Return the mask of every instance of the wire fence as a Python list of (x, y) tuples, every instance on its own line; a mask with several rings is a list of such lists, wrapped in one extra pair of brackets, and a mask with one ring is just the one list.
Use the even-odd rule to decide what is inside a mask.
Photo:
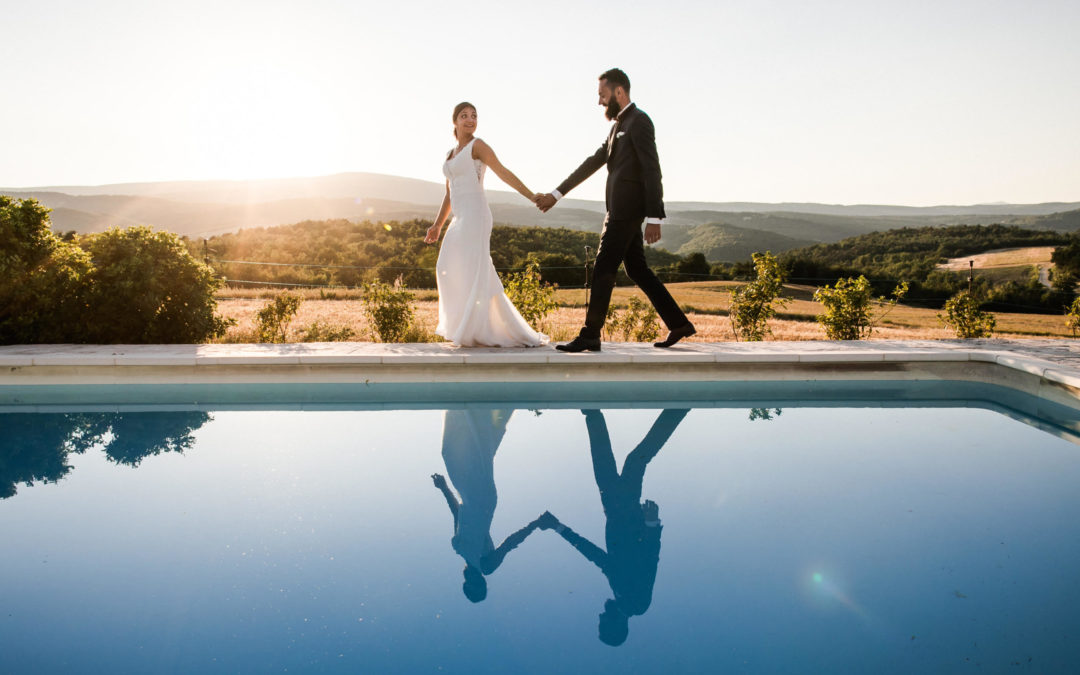
[[(378, 270), (435, 272), (435, 267), (407, 266), (368, 266), (313, 263), (293, 263), (264, 261), (209, 259), (205, 262), (212, 264), (246, 265), (251, 266), (288, 267), (307, 269), (334, 269), (367, 271)], [(298, 288), (359, 289), (361, 286), (342, 284), (322, 284), (226, 278), (226, 284), (243, 284), (255, 286)], [(732, 279), (730, 275), (671, 271), (664, 270), (665, 275), (676, 278), (691, 277), (697, 280), (740, 281)], [(1048, 313), (1049, 308), (1043, 305), (1035, 305), (992, 300), (991, 305), (1026, 310), (1030, 313)], [(789, 277), (787, 283), (817, 285), (812, 282), (836, 282), (837, 276), (827, 277)], [(942, 304), (950, 297), (931, 297), (922, 296), (907, 299), (907, 304)], [(540, 266), (539, 270), (585, 270), (586, 264), (570, 266)], [(879, 277), (866, 277), (872, 283), (884, 283), (899, 284), (904, 280)], [(585, 284), (577, 285), (558, 284), (560, 290), (583, 290), (589, 287)], [(523, 266), (514, 267), (495, 267), (500, 271), (521, 271)], [(591, 260), (588, 269), (591, 274)]]

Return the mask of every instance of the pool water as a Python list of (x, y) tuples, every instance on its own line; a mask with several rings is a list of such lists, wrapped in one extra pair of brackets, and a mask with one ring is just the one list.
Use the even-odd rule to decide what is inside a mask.
[(968, 407), (776, 406), (544, 408), (503, 402), (436, 409), (184, 409), (0, 414), (0, 673), (102, 672), (422, 672), (483, 673), (618, 672), (1074, 672), (1080, 657), (1080, 458), (1076, 444), (992, 410)]

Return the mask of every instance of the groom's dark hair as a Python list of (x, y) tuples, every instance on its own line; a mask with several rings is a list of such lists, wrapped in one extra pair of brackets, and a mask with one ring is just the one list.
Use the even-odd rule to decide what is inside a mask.
[(618, 68), (612, 68), (599, 76), (599, 80), (606, 80), (612, 88), (619, 86), (623, 87), (628, 94), (630, 90), (630, 80), (625, 72)]

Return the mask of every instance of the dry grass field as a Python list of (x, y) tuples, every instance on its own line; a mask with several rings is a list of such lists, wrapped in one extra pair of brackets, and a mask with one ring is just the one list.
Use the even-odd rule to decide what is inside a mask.
[[(727, 315), (730, 299), (729, 289), (739, 283), (710, 281), (670, 284), (669, 288), (677, 300), (688, 312), (699, 333), (691, 341), (731, 341), (735, 339)], [(305, 298), (289, 330), (289, 341), (301, 341), (300, 330), (315, 321), (348, 326), (355, 332), (354, 341), (374, 340), (363, 315), (360, 292), (355, 290), (303, 289), (296, 291)], [(815, 320), (822, 307), (812, 300), (813, 287), (789, 285), (784, 292), (789, 301), (771, 325), (774, 340), (825, 340), (825, 333)], [(897, 306), (879, 321), (871, 339), (941, 339), (955, 336), (940, 324), (936, 310)], [(255, 322), (255, 314), (276, 292), (271, 289), (226, 288), (219, 295), (219, 312), (238, 321), (221, 342), (251, 342)], [(1071, 337), (1061, 315), (997, 313), (997, 337)], [(575, 336), (584, 318), (585, 298), (583, 289), (557, 291), (560, 307), (547, 318), (541, 329), (557, 340), (567, 340)], [(430, 333), (437, 323), (437, 296), (435, 291), (417, 291), (416, 317), (421, 328)], [(634, 287), (615, 288), (613, 299), (615, 306), (624, 306), (631, 295), (645, 297)]]
[(963, 271), (969, 269), (969, 262), (974, 260), (974, 269), (983, 269), (1037, 265), (1051, 266), (1051, 256), (1056, 246), (1044, 246), (1042, 247), (1026, 247), (994, 250), (972, 255), (949, 259), (946, 263), (941, 264), (938, 268), (956, 271)]

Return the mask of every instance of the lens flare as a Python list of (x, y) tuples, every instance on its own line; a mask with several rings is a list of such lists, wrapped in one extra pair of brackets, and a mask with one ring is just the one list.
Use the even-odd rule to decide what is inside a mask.
[(839, 581), (823, 571), (817, 570), (809, 574), (808, 591), (813, 598), (825, 604), (838, 603), (858, 616), (866, 618), (864, 609), (849, 596)]

